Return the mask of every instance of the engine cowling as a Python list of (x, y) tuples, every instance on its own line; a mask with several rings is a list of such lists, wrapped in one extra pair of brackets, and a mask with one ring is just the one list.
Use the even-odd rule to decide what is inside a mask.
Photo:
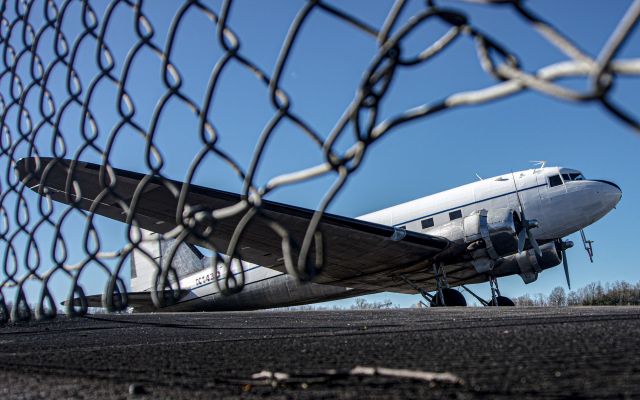
[[(504, 257), (493, 269), (494, 274), (500, 276), (504, 275), (519, 274), (527, 281), (532, 282), (540, 271), (556, 266), (562, 262), (562, 254), (555, 243), (551, 242), (540, 246), (542, 256), (538, 258), (533, 249), (528, 250), (522, 253), (518, 253)], [(532, 280), (530, 277), (534, 277)]]
[(517, 247), (517, 233), (520, 222), (518, 215), (513, 209), (501, 208), (489, 210), (478, 210), (464, 218), (455, 220), (427, 231), (428, 234), (447, 238), (456, 246), (462, 246), (476, 258), (488, 257), (493, 260), (499, 259), (502, 255), (511, 254)]

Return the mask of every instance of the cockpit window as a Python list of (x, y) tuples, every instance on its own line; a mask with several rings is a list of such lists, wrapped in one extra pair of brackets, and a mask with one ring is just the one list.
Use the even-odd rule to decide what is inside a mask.
[(549, 181), (550, 187), (558, 186), (563, 184), (562, 178), (561, 180), (560, 175), (552, 175), (554, 176), (549, 176)]
[(583, 180), (585, 180), (584, 176), (580, 173), (562, 173), (562, 175), (561, 175), (564, 181), (565, 182)]
[(580, 173), (571, 173), (570, 175), (572, 180), (576, 181), (577, 180), (585, 180), (584, 176)]

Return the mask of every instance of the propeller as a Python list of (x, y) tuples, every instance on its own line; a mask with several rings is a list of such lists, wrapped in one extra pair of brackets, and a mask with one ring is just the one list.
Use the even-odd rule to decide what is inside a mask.
[(538, 227), (538, 220), (527, 220), (522, 211), (520, 213), (521, 223), (521, 227), (518, 233), (518, 252), (524, 252), (525, 240), (528, 238), (535, 252), (538, 257), (542, 257), (542, 254), (537, 242), (531, 230)]
[(568, 288), (571, 289), (570, 282), (569, 272), (568, 261), (566, 254), (566, 250), (573, 247), (574, 243), (571, 241), (563, 241), (562, 239), (558, 239), (557, 242), (558, 247), (561, 252), (563, 265)]
[(523, 253), (526, 239), (528, 238), (530, 243), (534, 250), (537, 257), (541, 259), (542, 254), (537, 242), (531, 230), (539, 226), (538, 221), (534, 219), (530, 220), (526, 218), (523, 205), (513, 172), (512, 173), (512, 177), (519, 206), (520, 228), (518, 232), (518, 253)]

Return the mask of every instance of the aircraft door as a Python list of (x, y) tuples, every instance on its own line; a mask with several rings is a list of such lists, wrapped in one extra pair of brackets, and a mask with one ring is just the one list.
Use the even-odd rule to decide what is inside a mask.
[(529, 201), (525, 210), (527, 217), (538, 220), (540, 224), (539, 228), (537, 228), (535, 233), (541, 234), (544, 229), (542, 221), (544, 219), (545, 211), (549, 203), (546, 190), (547, 188), (547, 182), (546, 177), (542, 174), (535, 174), (533, 179), (529, 182), (531, 186), (536, 186), (536, 188), (529, 190)]
[(540, 174), (536, 176), (538, 188), (538, 194), (541, 201), (541, 204), (544, 208), (544, 205), (548, 205), (549, 199), (547, 189), (548, 191), (548, 188), (547, 179), (545, 175)]
[(564, 217), (562, 212), (563, 206), (559, 203), (566, 198), (565, 193), (565, 185), (557, 182), (552, 186), (549, 179), (560, 179), (559, 175), (553, 175), (550, 177), (541, 174), (537, 176), (538, 188), (540, 199), (539, 205), (540, 209), (538, 218), (540, 226), (539, 227), (541, 233), (551, 234), (553, 230), (550, 224), (560, 222)]

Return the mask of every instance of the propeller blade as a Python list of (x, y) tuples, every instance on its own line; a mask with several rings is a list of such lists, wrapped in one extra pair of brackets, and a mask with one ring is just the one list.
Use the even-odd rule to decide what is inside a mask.
[(521, 253), (524, 251), (526, 237), (528, 237), (529, 241), (535, 252), (536, 258), (541, 258), (542, 254), (535, 238), (531, 232), (531, 228), (538, 228), (538, 220), (527, 220), (525, 215), (523, 203), (519, 191), (513, 171), (511, 174), (516, 196), (518, 201), (520, 218), (522, 224), (522, 228), (518, 233), (518, 252)]
[(565, 274), (567, 283), (569, 290), (571, 289), (570, 283), (569, 270), (568, 265), (568, 261), (566, 256), (566, 252), (563, 246), (562, 253), (563, 262), (564, 270)]
[(524, 251), (525, 242), (526, 236), (526, 229), (524, 228), (522, 228), (518, 234), (518, 252), (521, 253)]
[(512, 174), (511, 172), (513, 184), (514, 184), (515, 192), (518, 202), (520, 210), (520, 216), (522, 221), (526, 221), (526, 217), (525, 217), (523, 204), (520, 196), (515, 177), (514, 173), (512, 171)]
[(526, 232), (530, 242), (534, 250), (537, 257), (540, 258), (542, 257), (542, 254), (537, 242), (533, 234), (530, 229), (527, 229)]

